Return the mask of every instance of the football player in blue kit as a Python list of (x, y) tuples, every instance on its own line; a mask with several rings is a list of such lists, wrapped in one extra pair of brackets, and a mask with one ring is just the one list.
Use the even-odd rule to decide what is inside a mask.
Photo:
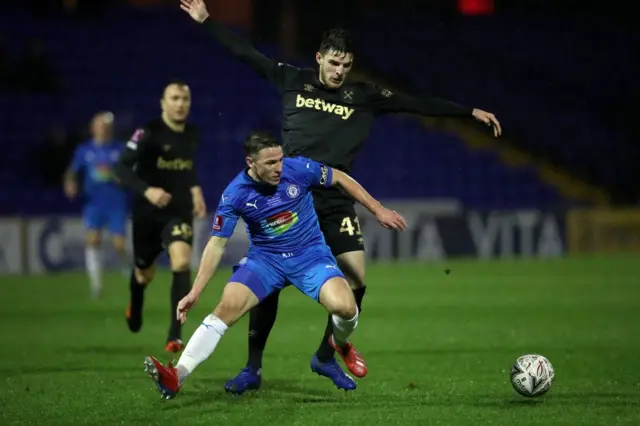
[(260, 132), (253, 132), (244, 143), (247, 167), (225, 188), (213, 220), (212, 235), (203, 253), (198, 273), (190, 293), (180, 301), (176, 314), (184, 323), (187, 313), (195, 304), (217, 269), (227, 242), (240, 218), (245, 222), (250, 245), (247, 255), (235, 266), (216, 308), (202, 322), (190, 339), (176, 366), (165, 366), (153, 357), (145, 357), (145, 369), (154, 381), (159, 392), (167, 399), (173, 398), (179, 391), (187, 377), (212, 354), (226, 330), (270, 294), (285, 287), (289, 283), (308, 296), (323, 305), (332, 316), (334, 330), (328, 341), (346, 363), (364, 365), (365, 361), (348, 340), (358, 321), (358, 310), (354, 296), (324, 239), (314, 208), (311, 188), (338, 186), (374, 214), (380, 224), (388, 229), (405, 230), (407, 225), (405, 219), (396, 212), (385, 208), (359, 184), (344, 173), (303, 157), (284, 157), (281, 145), (270, 135)]
[(125, 235), (127, 215), (127, 201), (126, 194), (115, 178), (113, 170), (124, 150), (124, 143), (112, 140), (113, 114), (109, 112), (99, 112), (91, 120), (91, 139), (76, 148), (71, 164), (65, 176), (64, 187), (65, 193), (71, 200), (78, 195), (78, 175), (83, 175), (83, 219), (86, 230), (86, 239), (85, 262), (90, 281), (91, 293), (95, 299), (100, 295), (102, 288), (102, 256), (101, 249), (102, 231), (106, 226), (123, 267), (125, 263)]

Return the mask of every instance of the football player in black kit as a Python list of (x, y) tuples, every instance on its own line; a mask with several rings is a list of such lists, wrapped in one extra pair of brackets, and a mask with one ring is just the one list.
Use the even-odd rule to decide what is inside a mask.
[(142, 328), (142, 313), (145, 290), (154, 278), (156, 257), (164, 250), (168, 251), (173, 277), (171, 291), (170, 326), (166, 347), (167, 352), (179, 352), (184, 348), (181, 339), (181, 324), (175, 315), (178, 302), (190, 291), (191, 284), (190, 269), (193, 217), (205, 217), (206, 208), (201, 189), (198, 184), (195, 168), (195, 154), (199, 137), (196, 127), (186, 122), (190, 110), (191, 96), (189, 87), (183, 81), (171, 81), (165, 87), (161, 100), (162, 116), (137, 129), (127, 144), (125, 152), (116, 168), (116, 174), (121, 183), (135, 192), (133, 211), (133, 237), (134, 267), (130, 279), (130, 300), (126, 313), (126, 318), (130, 331), (137, 332)]
[[(394, 92), (370, 83), (350, 83), (345, 80), (352, 67), (354, 58), (350, 38), (345, 30), (333, 30), (326, 32), (315, 58), (320, 69), (300, 69), (265, 57), (246, 40), (211, 19), (203, 0), (181, 0), (181, 8), (210, 33), (215, 40), (234, 57), (246, 63), (260, 75), (276, 87), (282, 99), (283, 113), (282, 135), (285, 154), (291, 156), (304, 156), (340, 170), (349, 173), (355, 156), (367, 137), (376, 116), (383, 113), (408, 112), (428, 116), (441, 116), (474, 118), (493, 127), (495, 137), (501, 133), (500, 125), (493, 114), (479, 109), (469, 108), (435, 98), (420, 98)], [(326, 242), (333, 252), (353, 291), (360, 311), (365, 291), (365, 258), (363, 240), (353, 200), (334, 188), (314, 191), (315, 207)], [(267, 338), (275, 321), (279, 295), (275, 292), (250, 312), (249, 357), (246, 367), (224, 386), (227, 391), (240, 394), (248, 390), (256, 390), (261, 386), (262, 357)], [(356, 388), (356, 382), (339, 367), (328, 339), (332, 332), (332, 324), (330, 316), (319, 348), (310, 361), (312, 371), (331, 380), (340, 389), (351, 390)], [(368, 371), (366, 365), (356, 365), (349, 370), (357, 377), (364, 377)], [(341, 356), (356, 349), (351, 346), (337, 350)]]

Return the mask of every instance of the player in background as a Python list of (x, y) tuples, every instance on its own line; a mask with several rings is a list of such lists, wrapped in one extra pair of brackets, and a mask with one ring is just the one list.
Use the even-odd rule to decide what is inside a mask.
[(355, 299), (322, 234), (314, 208), (311, 187), (339, 187), (372, 212), (383, 227), (404, 231), (407, 222), (397, 213), (385, 208), (360, 185), (344, 173), (303, 157), (285, 158), (280, 144), (272, 137), (262, 132), (253, 132), (244, 143), (247, 168), (236, 176), (224, 191), (213, 220), (212, 235), (203, 253), (198, 273), (191, 291), (179, 304), (175, 315), (184, 323), (188, 312), (196, 303), (210, 280), (214, 275), (223, 256), (226, 244), (240, 217), (245, 222), (250, 240), (250, 247), (246, 257), (236, 265), (217, 306), (202, 322), (189, 341), (175, 368), (170, 363), (167, 368), (152, 357), (145, 358), (145, 368), (156, 384), (158, 390), (167, 400), (175, 396), (194, 369), (212, 354), (226, 330), (273, 292), (282, 289), (288, 282), (325, 307), (331, 316), (334, 327), (328, 343), (343, 357), (346, 366), (365, 363), (348, 339), (358, 323), (358, 310)]
[[(500, 124), (493, 114), (479, 109), (464, 107), (451, 102), (429, 97), (418, 98), (379, 87), (371, 83), (349, 83), (346, 79), (355, 62), (349, 34), (342, 30), (331, 30), (325, 34), (315, 58), (319, 70), (297, 68), (265, 57), (246, 40), (212, 20), (203, 0), (181, 0), (181, 8), (206, 29), (220, 45), (234, 57), (248, 64), (261, 76), (275, 86), (282, 99), (283, 113), (282, 136), (285, 156), (301, 155), (348, 173), (352, 168), (354, 159), (368, 135), (376, 116), (387, 113), (406, 112), (429, 116), (448, 116), (475, 119), (492, 126), (496, 137), (501, 133)], [(362, 300), (365, 294), (365, 264), (364, 241), (352, 199), (335, 188), (314, 190), (315, 207), (324, 236), (353, 290), (358, 308), (362, 311)], [(233, 379), (225, 387), (241, 393), (248, 389), (257, 389), (261, 386), (262, 358), (267, 338), (276, 318), (279, 292), (275, 292), (250, 312), (249, 330), (249, 357), (246, 367)], [(330, 316), (319, 347), (311, 361), (311, 370), (329, 378), (339, 386), (354, 381), (340, 369), (334, 358), (334, 350), (327, 342), (333, 326)], [(356, 377), (364, 377), (367, 369), (356, 366), (351, 371)]]
[(196, 148), (199, 138), (198, 130), (187, 121), (191, 103), (191, 91), (183, 81), (171, 81), (165, 86), (160, 103), (162, 111), (161, 117), (152, 120), (133, 134), (116, 169), (116, 173), (122, 184), (135, 192), (133, 211), (133, 239), (134, 267), (130, 279), (130, 299), (126, 314), (127, 323), (131, 332), (138, 332), (142, 326), (142, 315), (145, 290), (154, 278), (156, 257), (164, 250), (168, 252), (172, 273), (170, 327), (167, 340), (166, 351), (179, 352), (183, 347), (181, 339), (181, 324), (174, 315), (178, 303), (189, 291), (191, 282), (190, 271), (193, 217), (205, 217), (206, 208), (201, 189), (198, 184), (195, 167)]
[(90, 282), (91, 297), (98, 298), (102, 290), (102, 230), (106, 227), (112, 239), (113, 246), (121, 259), (122, 265), (126, 265), (125, 246), (125, 238), (127, 214), (127, 202), (125, 193), (115, 179), (113, 169), (124, 149), (124, 144), (113, 140), (112, 135), (114, 116), (109, 112), (100, 112), (93, 117), (90, 125), (91, 139), (80, 145), (75, 150), (71, 164), (65, 175), (64, 184), (64, 192), (68, 198), (73, 199), (78, 196), (79, 189), (78, 180), (82, 177), (83, 203), (83, 218), (86, 234), (85, 263)]

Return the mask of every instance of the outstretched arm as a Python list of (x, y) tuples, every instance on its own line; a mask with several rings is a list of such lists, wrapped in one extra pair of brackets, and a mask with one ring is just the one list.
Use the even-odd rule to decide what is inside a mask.
[(356, 181), (342, 171), (327, 166), (307, 158), (300, 157), (296, 160), (291, 160), (292, 164), (296, 165), (305, 177), (306, 183), (312, 187), (325, 187), (337, 186), (346, 193), (370, 211), (377, 219), (382, 226), (389, 229), (405, 230), (407, 226), (406, 220), (396, 212), (386, 208), (374, 198)]
[(183, 323), (187, 320), (187, 313), (197, 302), (200, 296), (214, 275), (219, 265), (224, 254), (228, 238), (212, 236), (205, 248), (202, 255), (198, 272), (192, 288), (188, 294), (178, 303), (176, 315), (179, 320)]
[(419, 114), (423, 116), (462, 117), (472, 117), (490, 126), (493, 126), (494, 134), (497, 138), (502, 133), (501, 126), (494, 114), (475, 108), (465, 107), (449, 101), (433, 97), (416, 97), (401, 93), (394, 93), (388, 89), (372, 86), (367, 100), (374, 110), (381, 113), (392, 112), (406, 112)]
[(209, 241), (204, 250), (201, 259), (200, 266), (191, 291), (197, 297), (199, 297), (215, 274), (222, 258), (224, 254), (228, 238), (212, 236)]
[(262, 76), (278, 86), (282, 86), (286, 71), (294, 70), (294, 68), (275, 61), (265, 56), (261, 53), (247, 40), (216, 22), (210, 17), (206, 6), (203, 0), (181, 0), (181, 9), (188, 13), (195, 21), (203, 25), (206, 29), (217, 41), (223, 47), (233, 55), (237, 59), (247, 63), (249, 65)]
[(195, 305), (210, 280), (214, 276), (224, 254), (226, 245), (234, 230), (238, 220), (239, 216), (234, 206), (233, 196), (229, 195), (229, 192), (233, 192), (234, 188), (232, 190), (223, 194), (213, 219), (211, 238), (207, 244), (202, 255), (198, 272), (191, 291), (179, 302), (176, 314), (178, 319), (183, 323), (186, 321), (187, 312)]
[(352, 178), (345, 173), (336, 169), (332, 169), (332, 175), (331, 186), (338, 186), (346, 193), (352, 197), (370, 211), (377, 219), (382, 226), (390, 229), (405, 230), (407, 226), (407, 222), (401, 215), (394, 211), (387, 209), (367, 192), (365, 188)]

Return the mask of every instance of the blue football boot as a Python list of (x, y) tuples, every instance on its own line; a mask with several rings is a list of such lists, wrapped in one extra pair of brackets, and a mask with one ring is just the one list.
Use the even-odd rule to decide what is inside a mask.
[(347, 391), (356, 389), (358, 384), (347, 374), (342, 370), (335, 358), (332, 358), (328, 361), (324, 363), (320, 362), (315, 354), (314, 355), (311, 361), (311, 368), (312, 372), (330, 379), (337, 388)]
[(225, 391), (233, 394), (240, 395), (249, 390), (258, 390), (261, 386), (261, 369), (256, 369), (250, 366), (247, 366), (234, 378), (226, 382), (225, 387)]

